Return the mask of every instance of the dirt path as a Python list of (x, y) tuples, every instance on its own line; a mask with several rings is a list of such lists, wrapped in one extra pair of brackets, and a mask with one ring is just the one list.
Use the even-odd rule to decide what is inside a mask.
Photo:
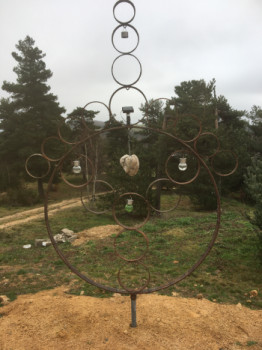
[(100, 349), (117, 350), (240, 350), (248, 349), (253, 350), (262, 350), (262, 310), (254, 311), (240, 305), (223, 305), (214, 303), (207, 300), (189, 299), (156, 295), (146, 295), (138, 296), (137, 303), (137, 328), (130, 328), (130, 298), (117, 295), (112, 298), (101, 299), (85, 296), (75, 296), (66, 294), (66, 287), (60, 287), (53, 290), (40, 292), (36, 294), (19, 296), (17, 300), (0, 309), (0, 350), (96, 350)]
[[(39, 208), (32, 209), (24, 211), (11, 215), (0, 218), (0, 229), (10, 228), (11, 227), (28, 222), (34, 220), (39, 219), (44, 217), (44, 211), (43, 207), (39, 207)], [(74, 198), (73, 199), (61, 201), (61, 202), (49, 205), (48, 210), (49, 208), (49, 216), (53, 215), (58, 211), (74, 207), (75, 206), (81, 206), (81, 203), (80, 199)]]

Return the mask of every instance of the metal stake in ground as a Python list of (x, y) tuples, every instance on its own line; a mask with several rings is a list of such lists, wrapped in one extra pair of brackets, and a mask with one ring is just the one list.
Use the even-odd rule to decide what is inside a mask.
[(136, 318), (136, 294), (132, 294), (130, 295), (131, 301), (131, 322), (130, 327), (134, 328), (137, 327)]

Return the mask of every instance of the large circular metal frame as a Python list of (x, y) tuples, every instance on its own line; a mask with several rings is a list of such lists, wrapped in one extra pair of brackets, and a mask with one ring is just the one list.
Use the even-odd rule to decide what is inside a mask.
[[(182, 150), (177, 150), (173, 152), (172, 153), (167, 159), (165, 165), (165, 170), (166, 174), (170, 181), (178, 185), (186, 185), (192, 183), (198, 176), (200, 172), (200, 159), (196, 152), (190, 152), (189, 150), (183, 150), (182, 152), (185, 153), (192, 153), (195, 157), (196, 155), (197, 162), (198, 164), (196, 174), (189, 180), (184, 182), (180, 182), (173, 179), (169, 173), (168, 170), (168, 163), (172, 158), (174, 153), (179, 152), (181, 152), (181, 151)], [(192, 151), (192, 149), (190, 150)]]
[[(114, 219), (117, 223), (117, 224), (126, 229), (131, 230), (137, 229), (141, 227), (149, 220), (150, 214), (150, 205), (148, 201), (141, 195), (137, 193), (133, 192), (127, 192), (122, 194), (113, 202), (112, 212)], [(146, 217), (142, 223), (131, 226), (125, 225), (117, 218), (116, 211), (116, 206), (120, 199), (127, 196), (131, 196), (129, 197), (135, 196), (143, 200), (144, 200), (145, 203), (147, 207), (147, 213)]]
[[(112, 64), (111, 71), (113, 79), (120, 85), (124, 87), (128, 87), (132, 86), (137, 83), (140, 79), (142, 74), (142, 67), (141, 63), (137, 57), (131, 54), (127, 54), (129, 53), (125, 54), (122, 54), (115, 58), (115, 59)], [(140, 68), (140, 72), (138, 77), (133, 83), (125, 84), (122, 83), (118, 80), (116, 78), (114, 74), (114, 65), (117, 60), (121, 58), (122, 57), (132, 57), (137, 60), (138, 63)]]
[[(109, 211), (111, 209), (106, 209), (102, 211), (96, 211), (92, 209), (91, 209), (85, 204), (83, 196), (83, 191), (81, 191), (81, 201), (84, 208), (89, 212), (100, 215), (105, 213)], [(115, 194), (115, 190), (114, 189), (108, 182), (101, 180), (95, 180), (88, 184), (102, 183), (109, 187), (111, 191)], [(100, 195), (98, 194), (97, 194), (98, 196)]]
[[(104, 130), (95, 131), (92, 135), (88, 135), (85, 139), (78, 143), (73, 144), (73, 148), (69, 151), (61, 158), (55, 160), (45, 156), (43, 143), (41, 148), (43, 157), (49, 161), (58, 161), (57, 165), (52, 172), (49, 180), (45, 197), (44, 207), (46, 227), (51, 241), (57, 253), (70, 270), (85, 281), (101, 289), (117, 293), (134, 295), (135, 294), (147, 294), (167, 288), (179, 282), (191, 274), (205, 259), (211, 250), (217, 237), (220, 224), (220, 219), (221, 213), (219, 192), (213, 175), (212, 173), (204, 161), (197, 152), (188, 145), (188, 143), (196, 140), (201, 133), (201, 122), (200, 125), (200, 130), (197, 136), (190, 140), (184, 141), (162, 130), (156, 129), (149, 127), (129, 125), (123, 126), (119, 126)], [(133, 127), (143, 130), (155, 132), (171, 138), (176, 142), (178, 142), (186, 149), (196, 157), (200, 165), (206, 170), (214, 187), (214, 191), (217, 201), (217, 215), (215, 227), (212, 236), (206, 249), (199, 258), (186, 272), (179, 276), (168, 282), (152, 288), (148, 288), (150, 281), (150, 273), (148, 269), (144, 264), (140, 263), (148, 273), (148, 278), (145, 285), (140, 288), (134, 290), (126, 287), (122, 282), (121, 277), (121, 273), (122, 267), (118, 272), (117, 277), (119, 284), (123, 289), (116, 288), (104, 285), (93, 280), (82, 273), (70, 263), (63, 253), (54, 239), (52, 231), (50, 226), (48, 212), (48, 196), (51, 189), (55, 173), (60, 170), (64, 161), (71, 151), (83, 143), (88, 141), (92, 137), (96, 137), (102, 133), (115, 130), (128, 129), (135, 128)], [(111, 38), (113, 46), (120, 54), (130, 54), (137, 48), (140, 39), (137, 30), (132, 25), (128, 24), (134, 19), (136, 12), (134, 4), (128, 0), (118, 0), (114, 6), (113, 11), (115, 19), (120, 25), (115, 28)], [(124, 52), (117, 49), (114, 42), (114, 37), (117, 31), (120, 27), (128, 27), (134, 30), (137, 36), (137, 44), (133, 50)], [(122, 3), (126, 3), (131, 5), (134, 11), (133, 17), (129, 20), (125, 22), (122, 22), (116, 17), (115, 12), (117, 6)], [(147, 103), (147, 99), (142, 91), (132, 86), (124, 86), (114, 92), (110, 99), (109, 109), (110, 117), (112, 117), (111, 108), (112, 99), (116, 92), (124, 88), (133, 88), (140, 92), (144, 97)], [(222, 174), (216, 173), (221, 176), (227, 176), (228, 174)], [(235, 169), (230, 173), (231, 175), (236, 168), (238, 163), (238, 159)], [(177, 183), (174, 181), (168, 177), (173, 183)], [(86, 183), (80, 186), (86, 186)], [(133, 262), (133, 264), (138, 264), (137, 262)], [(135, 227), (131, 229), (138, 229)], [(91, 176), (90, 183), (92, 180)], [(94, 171), (92, 171), (93, 176)], [(149, 206), (150, 211), (150, 203)]]
[[(163, 289), (168, 288), (184, 279), (192, 273), (203, 262), (210, 252), (214, 244), (217, 237), (220, 224), (221, 211), (220, 204), (220, 198), (218, 189), (214, 178), (210, 170), (206, 164), (195, 151), (188, 144), (174, 136), (162, 130), (140, 126), (132, 126), (130, 127), (143, 130), (147, 130), (171, 137), (175, 141), (179, 142), (192, 153), (197, 157), (203, 167), (204, 167), (208, 174), (214, 187), (214, 192), (217, 199), (217, 219), (213, 234), (209, 243), (205, 251), (195, 263), (185, 273), (166, 283), (152, 288), (139, 289), (131, 293), (138, 294), (146, 294), (158, 291)], [(53, 179), (58, 170), (57, 166), (52, 173), (49, 180), (45, 197), (44, 206), (45, 220), (48, 233), (53, 246), (57, 253), (70, 270), (86, 282), (99, 288), (113, 293), (130, 294), (129, 290), (116, 288), (104, 285), (93, 280), (82, 273), (70, 263), (63, 253), (54, 239), (52, 231), (50, 226), (48, 212), (48, 195), (51, 190)], [(124, 129), (129, 128), (128, 126), (118, 126), (110, 129), (99, 131), (93, 135), (89, 136), (82, 142), (86, 142), (90, 138), (98, 135), (104, 132)], [(69, 152), (62, 158), (65, 159)], [(61, 165), (61, 160), (59, 164)], [(147, 285), (148, 287), (149, 281)]]
[(121, 54), (130, 54), (135, 51), (139, 44), (140, 39), (139, 34), (135, 27), (129, 24), (126, 24), (126, 27), (128, 27), (134, 30), (137, 36), (137, 43), (133, 49), (129, 51), (122, 51), (117, 48), (114, 41), (114, 37), (118, 29), (122, 27), (123, 25), (121, 24), (115, 28), (112, 34), (112, 38), (111, 39), (113, 47)]
[[(135, 17), (136, 13), (136, 9), (133, 3), (129, 0), (120, 0), (116, 2), (113, 8), (113, 15), (116, 21), (121, 24), (123, 25), (127, 25), (128, 23), (132, 22)], [(126, 21), (121, 21), (116, 17), (115, 12), (116, 7), (120, 4), (122, 3), (127, 3), (131, 5), (133, 9), (134, 13), (130, 20)]]
[(123, 260), (127, 262), (137, 262), (143, 259), (147, 253), (148, 252), (149, 242), (148, 238), (143, 231), (137, 229), (131, 230), (134, 231), (135, 231), (142, 235), (144, 239), (146, 242), (146, 247), (145, 251), (142, 255), (137, 258), (130, 259), (126, 258), (121, 254), (118, 252), (117, 247), (117, 238), (125, 232), (128, 230), (124, 229), (118, 233), (116, 237), (114, 237), (114, 246), (116, 255), (122, 259)]
[[(50, 161), (45, 158), (42, 154), (35, 153), (35, 154), (30, 155), (26, 160), (25, 164), (25, 168), (28, 175), (33, 178), (36, 179), (42, 179), (47, 176), (50, 171), (51, 165), (50, 166)], [(44, 159), (46, 162), (47, 160), (48, 167), (47, 171), (43, 174), (45, 175), (40, 176), (36, 176), (31, 173), (28, 169), (28, 164), (29, 160), (33, 157), (40, 157)]]
[[(218, 175), (222, 177), (226, 177), (231, 175), (237, 170), (238, 166), (238, 158), (236, 154), (233, 151), (229, 150), (219, 150), (211, 159), (211, 164), (213, 171), (216, 175)], [(223, 152), (232, 154), (235, 159), (236, 162), (234, 167), (233, 170), (227, 173), (222, 173), (215, 170), (214, 165), (214, 159), (219, 153), (223, 153)]]
[[(154, 180), (148, 187), (146, 193), (146, 197), (148, 201), (151, 208), (152, 209), (157, 212), (160, 213), (166, 213), (170, 212), (174, 210), (178, 207), (179, 204), (181, 199), (181, 195), (180, 194), (177, 202), (176, 205), (169, 209), (165, 210), (159, 210), (154, 207), (150, 202), (148, 199), (148, 196), (150, 188), (155, 184), (161, 181), (166, 181), (171, 182), (170, 179), (166, 178), (159, 178), (161, 179)], [(173, 185), (173, 182), (172, 183)]]
[[(218, 153), (220, 149), (220, 142), (217, 136), (214, 134), (210, 132), (205, 132), (201, 134), (200, 134), (198, 138), (194, 141), (194, 148), (198, 153), (200, 156), (205, 157), (211, 158), (216, 155), (217, 151)], [(200, 139), (203, 136), (212, 136), (216, 139), (217, 145), (217, 147), (215, 151), (210, 155), (203, 155), (199, 152), (197, 148), (197, 144)]]

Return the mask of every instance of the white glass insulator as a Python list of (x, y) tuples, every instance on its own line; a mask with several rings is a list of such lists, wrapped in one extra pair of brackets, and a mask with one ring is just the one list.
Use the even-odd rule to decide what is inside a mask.
[(188, 159), (184, 158), (180, 158), (180, 163), (179, 161), (178, 169), (181, 171), (185, 171), (187, 170), (187, 166), (186, 161)]
[(81, 171), (80, 161), (78, 160), (72, 162), (74, 163), (73, 169), (72, 169), (74, 174), (79, 174)]

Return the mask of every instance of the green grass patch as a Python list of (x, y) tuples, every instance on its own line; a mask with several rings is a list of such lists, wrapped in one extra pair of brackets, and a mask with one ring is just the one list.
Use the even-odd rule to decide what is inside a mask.
[(258, 344), (258, 342), (254, 341), (247, 341), (247, 345), (248, 347)]
[[(88, 277), (99, 283), (119, 289), (117, 274), (121, 267), (121, 281), (129, 287), (135, 288), (142, 285), (147, 280), (147, 273), (139, 264), (130, 266), (120, 259), (119, 254), (126, 259), (138, 259), (142, 257), (141, 261), (150, 271), (150, 289), (170, 282), (187, 272), (205, 251), (211, 239), (216, 222), (216, 213), (194, 211), (187, 206), (160, 217), (154, 215), (147, 224), (140, 228), (148, 237), (148, 251), (145, 237), (138, 231), (125, 231), (115, 239), (117, 235), (110, 235), (104, 238), (94, 238), (87, 240), (79, 246), (73, 246), (69, 243), (58, 245), (62, 253), (73, 266)], [(261, 266), (257, 257), (257, 237), (251, 225), (241, 214), (239, 203), (235, 206), (235, 200), (227, 201), (221, 220), (221, 228), (216, 243), (208, 256), (200, 266), (190, 276), (172, 287), (162, 290), (161, 294), (171, 295), (174, 291), (185, 297), (196, 297), (200, 292), (206, 298), (212, 301), (235, 304), (240, 303), (252, 309), (262, 308), (262, 295)], [(8, 229), (2, 230), (0, 234), (0, 270), (1, 292), (13, 300), (18, 294), (33, 293), (65, 284), (70, 284), (70, 293), (89, 295), (100, 297), (106, 297), (112, 295), (83, 281), (71, 272), (57, 255), (52, 246), (41, 248), (36, 248), (33, 241), (37, 238), (48, 238), (44, 221), (41, 219)], [(75, 207), (70, 209), (60, 211), (54, 216), (50, 216), (50, 224), (53, 234), (59, 233), (62, 228), (67, 228), (77, 232), (97, 226), (115, 224), (111, 214), (105, 215), (94, 215), (85, 211), (82, 207)], [(251, 298), (249, 292), (253, 289), (259, 290), (258, 296)], [(24, 249), (23, 244), (32, 244), (32, 249)]]

